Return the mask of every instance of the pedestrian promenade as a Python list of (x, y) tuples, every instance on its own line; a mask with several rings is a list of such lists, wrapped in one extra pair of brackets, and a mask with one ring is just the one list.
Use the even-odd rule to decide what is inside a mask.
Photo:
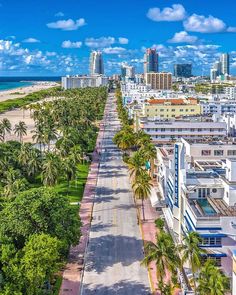
[[(150, 200), (149, 199), (144, 201), (145, 220), (144, 222), (143, 217), (139, 206), (139, 214), (138, 212), (141, 221), (140, 225), (141, 233), (142, 231), (142, 236), (144, 241), (151, 241), (155, 243), (156, 243), (156, 234), (158, 234), (155, 224), (155, 220), (160, 217), (160, 213), (155, 210), (156, 209), (152, 207)], [(148, 268), (150, 284), (153, 295), (158, 295), (162, 294), (158, 291), (158, 283), (156, 273), (156, 266), (154, 262), (152, 262)], [(174, 293), (174, 295), (178, 295), (180, 290), (176, 289)], [(166, 273), (166, 279), (169, 279), (170, 274)]]
[(61, 287), (59, 295), (78, 295), (80, 291), (80, 287), (84, 264), (84, 256), (86, 249), (89, 237), (89, 233), (91, 224), (91, 220), (95, 193), (97, 182), (99, 167), (99, 159), (100, 149), (102, 145), (103, 136), (104, 128), (104, 121), (101, 121), (100, 128), (97, 139), (95, 150), (92, 156), (92, 162), (90, 166), (89, 172), (86, 184), (84, 191), (83, 198), (80, 205), (80, 212), (79, 212), (82, 224), (81, 231), (81, 236), (79, 244), (71, 248), (69, 253), (68, 262), (65, 267), (63, 274), (63, 278)]

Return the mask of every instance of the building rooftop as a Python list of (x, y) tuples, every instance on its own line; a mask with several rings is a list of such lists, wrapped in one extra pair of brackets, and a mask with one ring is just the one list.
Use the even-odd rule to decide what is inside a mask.
[(172, 98), (174, 99), (167, 98), (169, 99), (151, 99), (146, 103), (152, 105), (154, 104), (163, 105), (194, 105), (192, 104), (196, 105), (197, 103), (197, 99), (193, 98), (181, 99)]

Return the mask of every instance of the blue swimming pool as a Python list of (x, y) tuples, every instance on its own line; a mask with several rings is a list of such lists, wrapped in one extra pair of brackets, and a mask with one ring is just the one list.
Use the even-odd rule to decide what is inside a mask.
[(215, 215), (216, 213), (216, 211), (214, 209), (209, 203), (207, 199), (200, 199), (197, 201), (200, 206), (205, 214), (208, 215)]

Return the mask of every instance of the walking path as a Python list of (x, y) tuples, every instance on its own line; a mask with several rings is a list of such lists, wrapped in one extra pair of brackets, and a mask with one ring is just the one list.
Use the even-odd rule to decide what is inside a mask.
[[(80, 205), (80, 216), (82, 224), (81, 231), (82, 236), (81, 236), (79, 245), (71, 247), (69, 255), (68, 262), (64, 270), (62, 283), (60, 291), (60, 295), (78, 295), (79, 293), (81, 282), (81, 276), (83, 272), (84, 262), (84, 257), (89, 237), (89, 232), (91, 224), (92, 213), (95, 193), (96, 189), (99, 167), (99, 158), (98, 151), (100, 154), (100, 146), (102, 141), (104, 130), (104, 120), (102, 120), (100, 124), (100, 128), (97, 139), (96, 146), (95, 150), (92, 156), (92, 161), (87, 179), (86, 185), (84, 191), (83, 198)], [(106, 114), (107, 105), (104, 113)]]

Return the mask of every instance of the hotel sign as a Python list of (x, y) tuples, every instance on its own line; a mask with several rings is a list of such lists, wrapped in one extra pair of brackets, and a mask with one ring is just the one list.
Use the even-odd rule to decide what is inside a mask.
[(174, 200), (174, 205), (177, 207), (179, 207), (179, 145), (177, 144), (175, 144), (174, 157), (175, 169), (174, 190), (175, 197)]

